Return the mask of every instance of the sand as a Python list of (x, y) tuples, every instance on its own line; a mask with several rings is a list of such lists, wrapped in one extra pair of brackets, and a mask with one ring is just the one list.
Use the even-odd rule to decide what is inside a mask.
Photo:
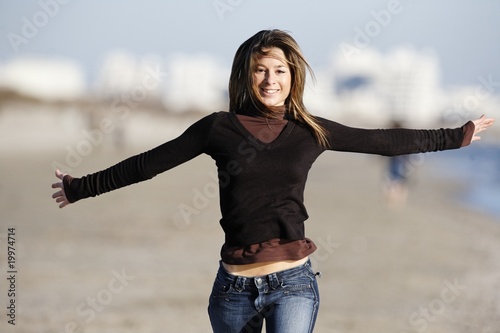
[[(0, 114), (0, 276), (1, 332), (210, 332), (207, 310), (208, 298), (217, 268), (223, 235), (219, 225), (218, 197), (214, 194), (214, 165), (210, 158), (201, 156), (152, 180), (92, 199), (85, 200), (60, 210), (52, 200), (53, 164), (67, 165), (67, 147), (82, 148), (84, 123), (76, 122), (79, 113), (72, 109), (52, 110), (4, 106)], [(315, 332), (500, 332), (500, 225), (498, 219), (460, 206), (453, 199), (458, 192), (466, 190), (465, 185), (441, 177), (443, 170), (433, 169), (423, 160), (412, 177), (407, 204), (396, 208), (387, 206), (381, 191), (386, 160), (381, 157), (332, 152), (321, 156), (311, 171), (306, 192), (306, 202), (310, 216), (306, 223), (307, 235), (317, 243), (319, 249), (312, 257), (315, 269), (320, 271), (321, 306)], [(91, 152), (68, 168), (76, 176), (102, 169), (124, 158), (152, 147), (180, 133), (193, 119), (176, 117), (159, 117), (140, 113), (130, 116), (123, 125), (126, 148), (119, 149), (108, 139), (118, 132), (105, 133), (104, 142), (94, 145)], [(6, 316), (8, 301), (6, 234), (9, 227), (16, 229), (16, 326), (10, 325)], [(180, 214), (183, 207), (192, 207), (188, 220)]]

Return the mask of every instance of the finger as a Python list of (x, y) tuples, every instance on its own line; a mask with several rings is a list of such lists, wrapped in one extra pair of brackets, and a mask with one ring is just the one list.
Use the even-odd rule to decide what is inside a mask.
[(493, 125), (495, 121), (495, 119), (493, 118), (487, 118), (489, 119), (485, 119), (483, 122), (484, 125), (488, 126), (488, 127)]
[(483, 117), (485, 116), (481, 116), (481, 117), (472, 121), (474, 124), (476, 128), (481, 125), (484, 120)]
[(69, 202), (65, 201), (66, 202), (62, 202), (59, 206), (59, 208), (63, 208), (69, 204)]
[(63, 179), (65, 175), (66, 174), (62, 173), (59, 169), (56, 169), (55, 172), (56, 177), (62, 180), (63, 180)]
[(54, 183), (50, 186), (53, 188), (63, 188), (63, 186), (62, 182), (57, 182), (59, 183)]
[(493, 118), (486, 118), (484, 115), (480, 117), (480, 118), (473, 121), (476, 126), (481, 125), (490, 127), (495, 121), (495, 119)]
[(483, 114), (481, 117), (473, 121), (475, 127), (474, 129), (474, 133), (471, 139), (471, 142), (480, 140), (482, 138), (476, 134), (486, 130), (487, 129), (492, 126), (496, 119), (492, 118), (488, 118)]
[(494, 121), (494, 119), (490, 118), (492, 119), (486, 119), (484, 120), (480, 123), (476, 125), (476, 133), (479, 132), (483, 131), (487, 129), (493, 125)]
[(52, 196), (52, 198), (57, 198), (63, 196), (63, 191), (61, 190), (62, 191), (55, 192)]

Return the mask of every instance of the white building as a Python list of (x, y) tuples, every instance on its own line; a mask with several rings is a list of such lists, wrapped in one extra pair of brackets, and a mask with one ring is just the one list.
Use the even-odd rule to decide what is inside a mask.
[(0, 88), (12, 91), (25, 96), (47, 101), (72, 100), (80, 98), (85, 95), (86, 91), (85, 77), (84, 72), (78, 64), (72, 61), (60, 58), (30, 57), (25, 56), (16, 58), (0, 67)]
[(337, 92), (343, 109), (351, 116), (363, 118), (369, 121), (388, 123), (392, 118), (416, 125), (433, 123), (439, 119), (442, 106), (442, 91), (440, 87), (440, 71), (438, 59), (432, 52), (419, 52), (411, 48), (400, 47), (385, 55), (371, 49), (367, 49), (348, 62), (340, 53), (334, 58), (334, 66), (338, 84)]
[(185, 55), (177, 54), (169, 58), (166, 68), (168, 79), (164, 88), (163, 100), (164, 104), (169, 111), (176, 112), (194, 111), (209, 112), (228, 109), (227, 91), (230, 69), (223, 66), (214, 58), (210, 56), (202, 54), (194, 55)]
[(153, 102), (161, 100), (161, 95), (167, 76), (164, 67), (164, 61), (158, 56), (152, 55), (140, 57), (136, 57), (124, 51), (114, 51), (107, 54), (103, 60), (94, 85), (94, 94), (99, 97), (104, 98), (119, 98), (120, 101), (132, 108), (140, 103)]

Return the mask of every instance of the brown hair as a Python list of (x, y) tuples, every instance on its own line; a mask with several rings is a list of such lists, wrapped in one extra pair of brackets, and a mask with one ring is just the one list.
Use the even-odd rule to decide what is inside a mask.
[(254, 62), (257, 55), (267, 55), (269, 49), (275, 47), (281, 49), (285, 56), (291, 72), (292, 81), (290, 93), (285, 102), (286, 112), (298, 121), (304, 124), (311, 130), (319, 144), (325, 147), (328, 146), (327, 133), (325, 129), (320, 125), (315, 117), (309, 113), (303, 103), (303, 95), (305, 86), (307, 70), (314, 80), (314, 74), (311, 68), (305, 59), (300, 48), (297, 43), (288, 33), (281, 30), (273, 29), (275, 30), (262, 30), (244, 42), (238, 49), (235, 55), (232, 66), (229, 83), (229, 112), (236, 112), (239, 110), (244, 110), (252, 106), (258, 110), (263, 116), (272, 117), (276, 114), (277, 107), (273, 107), (265, 106), (261, 100), (259, 94), (254, 90), (253, 79)]

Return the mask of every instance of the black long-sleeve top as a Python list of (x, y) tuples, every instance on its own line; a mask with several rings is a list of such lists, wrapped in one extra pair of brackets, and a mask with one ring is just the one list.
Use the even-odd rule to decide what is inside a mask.
[(305, 240), (304, 223), (308, 217), (303, 198), (307, 174), (317, 157), (326, 150), (377, 154), (387, 156), (454, 149), (469, 144), (475, 126), (471, 121), (461, 128), (428, 130), (398, 129), (364, 129), (348, 127), (327, 119), (317, 118), (321, 125), (328, 131), (329, 148), (320, 146), (309, 129), (298, 121), (292, 120), (288, 121), (279, 136), (271, 143), (264, 143), (251, 134), (233, 112), (216, 112), (197, 121), (178, 137), (151, 150), (129, 158), (105, 170), (80, 178), (64, 177), (64, 187), (67, 198), (71, 202), (105, 193), (132, 184), (150, 179), (201, 154), (207, 154), (214, 159), (218, 170), (219, 180), (221, 218), (220, 223), (225, 233), (225, 247), (243, 247), (273, 239), (292, 240)]

